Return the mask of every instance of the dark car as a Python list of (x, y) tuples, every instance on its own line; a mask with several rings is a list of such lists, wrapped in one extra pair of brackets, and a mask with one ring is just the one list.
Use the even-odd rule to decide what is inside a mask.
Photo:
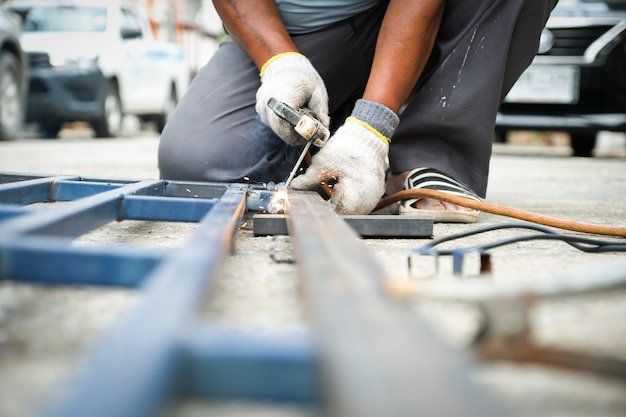
[(550, 17), (542, 35), (538, 54), (529, 68), (520, 78), (508, 95), (500, 108), (496, 124), (496, 140), (502, 140), (509, 130), (564, 131), (570, 134), (573, 156), (591, 156), (598, 131), (626, 132), (626, 0), (561, 0)]
[(28, 85), (28, 64), (24, 53), (20, 45), (19, 37), (20, 29), (20, 22), (18, 17), (12, 13), (0, 8), (0, 140), (12, 140), (18, 135), (22, 128), (25, 114), (26, 96)]

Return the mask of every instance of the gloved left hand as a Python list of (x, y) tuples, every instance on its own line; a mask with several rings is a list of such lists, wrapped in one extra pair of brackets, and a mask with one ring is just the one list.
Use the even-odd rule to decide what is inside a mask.
[(311, 164), (305, 173), (295, 178), (291, 184), (294, 189), (305, 190), (315, 189), (320, 183), (335, 178), (338, 182), (334, 187), (330, 203), (338, 214), (369, 214), (383, 196), (385, 185), (385, 173), (388, 165), (387, 156), (390, 139), (399, 122), (398, 116), (386, 106), (372, 101), (358, 100), (352, 114), (330, 139), (327, 143), (313, 158)]

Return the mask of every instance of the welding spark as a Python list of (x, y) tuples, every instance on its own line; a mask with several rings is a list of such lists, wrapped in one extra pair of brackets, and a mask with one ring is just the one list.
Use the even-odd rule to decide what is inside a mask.
[(272, 214), (278, 214), (284, 212), (285, 201), (287, 197), (287, 190), (285, 186), (277, 188), (271, 198), (267, 208), (267, 211)]

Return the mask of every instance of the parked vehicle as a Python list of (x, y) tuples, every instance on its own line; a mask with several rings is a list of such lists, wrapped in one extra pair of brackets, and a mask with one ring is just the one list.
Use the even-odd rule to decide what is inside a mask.
[(10, 12), (0, 9), (0, 140), (13, 140), (22, 128), (25, 114), (26, 94), (28, 83), (28, 62), (19, 42), (20, 27), (19, 18)]
[(44, 136), (56, 138), (64, 122), (83, 121), (91, 123), (97, 137), (110, 137), (119, 135), (124, 114), (135, 115), (144, 120), (154, 120), (160, 130), (188, 85), (189, 71), (182, 48), (175, 44), (154, 40), (145, 17), (141, 15), (134, 5), (120, 0), (14, 0), (6, 6), (23, 17), (21, 41), (30, 63), (30, 84), (27, 109), (27, 121), (38, 123)]
[(497, 117), (496, 140), (501, 139), (510, 130), (565, 131), (570, 134), (573, 154), (577, 156), (591, 156), (596, 140), (596, 134), (601, 130), (626, 132), (626, 0), (561, 0), (550, 17), (542, 36), (538, 54), (529, 68), (521, 77), (505, 99)]

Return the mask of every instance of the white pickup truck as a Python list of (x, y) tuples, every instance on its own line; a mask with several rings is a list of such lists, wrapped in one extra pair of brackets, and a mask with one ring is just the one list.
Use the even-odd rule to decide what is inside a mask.
[(26, 121), (38, 123), (43, 136), (56, 138), (64, 122), (79, 121), (90, 122), (97, 137), (113, 137), (119, 135), (124, 115), (134, 115), (143, 120), (153, 120), (160, 131), (177, 102), (188, 86), (190, 72), (182, 47), (172, 43), (157, 41), (153, 38), (147, 22), (132, 3), (116, 0), (13, 0), (4, 6), (20, 14), (23, 18), (21, 43), (29, 58), (30, 76)]

